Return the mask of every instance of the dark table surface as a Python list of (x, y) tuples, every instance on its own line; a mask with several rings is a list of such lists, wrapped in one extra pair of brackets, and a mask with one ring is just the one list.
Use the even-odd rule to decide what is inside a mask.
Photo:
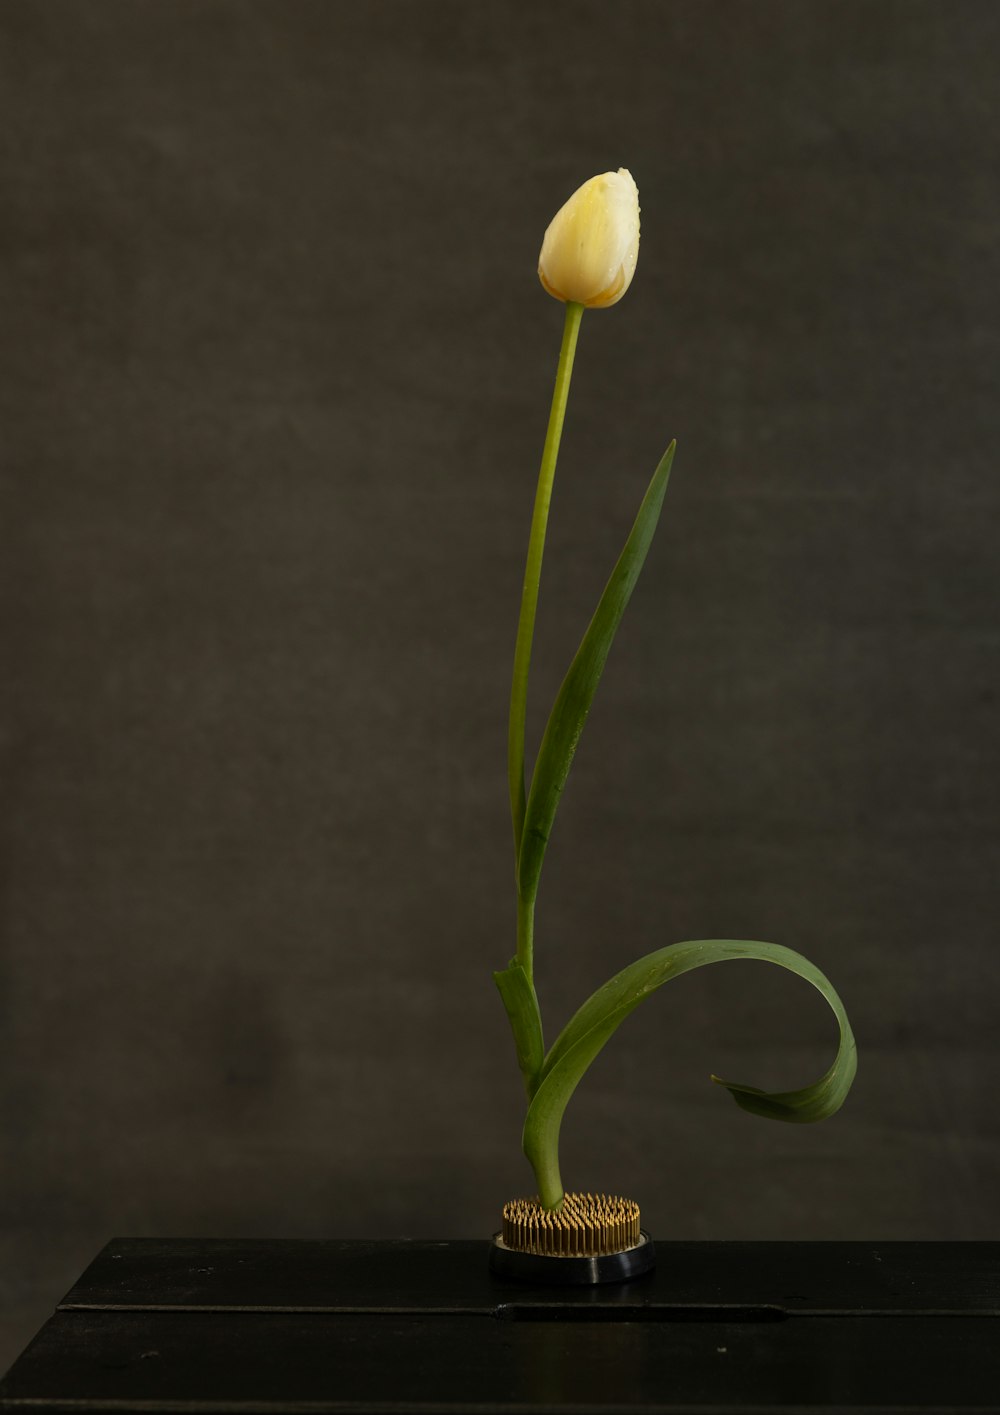
[(658, 1243), (656, 1270), (627, 1284), (576, 1289), (529, 1287), (490, 1274), (487, 1241), (383, 1242), (115, 1239), (99, 1254), (0, 1384), (0, 1411), (392, 1412), (396, 1415), (522, 1412), (756, 1412), (1000, 1412), (1000, 1243)]

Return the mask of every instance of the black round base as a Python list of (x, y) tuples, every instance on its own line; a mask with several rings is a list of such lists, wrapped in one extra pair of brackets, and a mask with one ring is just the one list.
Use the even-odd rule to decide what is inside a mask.
[(647, 1232), (641, 1231), (639, 1244), (616, 1253), (594, 1256), (554, 1256), (528, 1253), (506, 1247), (499, 1232), (493, 1236), (488, 1264), (493, 1272), (503, 1277), (534, 1283), (563, 1286), (621, 1282), (634, 1278), (652, 1269), (655, 1263), (654, 1244)]

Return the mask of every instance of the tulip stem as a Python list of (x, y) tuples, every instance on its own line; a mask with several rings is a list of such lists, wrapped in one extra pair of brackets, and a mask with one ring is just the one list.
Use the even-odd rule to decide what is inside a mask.
[[(508, 742), (508, 774), (515, 849), (515, 874), (517, 878), (526, 806), (525, 775), (525, 729), (527, 689), (546, 528), (558, 453), (568, 397), (577, 340), (584, 306), (571, 301), (566, 303), (565, 321), (547, 430), (539, 473), (533, 513), (517, 634), (511, 694)], [(519, 902), (519, 921), (518, 958), (531, 982), (532, 977), (531, 918), (533, 899)]]
[(534, 925), (534, 899), (524, 899), (519, 893), (517, 909), (517, 949), (516, 958), (524, 970), (529, 983), (533, 983), (533, 947)]

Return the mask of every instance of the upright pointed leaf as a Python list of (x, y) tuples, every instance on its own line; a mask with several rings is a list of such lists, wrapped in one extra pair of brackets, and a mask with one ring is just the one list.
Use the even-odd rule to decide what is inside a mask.
[(826, 976), (803, 956), (783, 946), (762, 942), (738, 940), (700, 940), (674, 944), (647, 955), (612, 978), (586, 1001), (559, 1035), (545, 1059), (538, 1086), (526, 1117), (523, 1135), (523, 1150), (534, 1168), (543, 1205), (554, 1208), (562, 1199), (558, 1160), (559, 1131), (566, 1105), (587, 1068), (627, 1015), (668, 980), (690, 970), (715, 962), (744, 958), (770, 962), (786, 968), (807, 980), (822, 993), (837, 1018), (841, 1035), (835, 1061), (819, 1080), (799, 1090), (772, 1094), (745, 1084), (712, 1079), (727, 1088), (738, 1105), (754, 1114), (790, 1122), (814, 1122), (836, 1113), (847, 1096), (857, 1070), (856, 1045), (843, 1005)]
[(652, 478), (624, 548), (559, 691), (546, 727), (536, 762), (527, 803), (519, 859), (518, 882), (522, 899), (535, 898), (545, 851), (559, 801), (610, 647), (643, 565), (658, 521), (676, 445), (672, 441)]

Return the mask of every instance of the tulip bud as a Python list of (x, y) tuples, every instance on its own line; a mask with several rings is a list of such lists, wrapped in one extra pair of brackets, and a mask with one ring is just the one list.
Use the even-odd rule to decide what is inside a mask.
[(577, 302), (589, 308), (604, 308), (619, 301), (630, 285), (636, 268), (639, 240), (639, 216), (638, 189), (628, 169), (598, 175), (583, 184), (560, 209), (547, 228), (540, 253), (538, 275), (547, 293), (564, 302)]

